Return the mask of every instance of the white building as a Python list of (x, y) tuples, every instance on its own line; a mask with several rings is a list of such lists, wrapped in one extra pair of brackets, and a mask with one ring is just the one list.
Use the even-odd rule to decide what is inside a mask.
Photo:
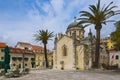
[(109, 54), (109, 65), (113, 66), (118, 65), (119, 69), (120, 67), (120, 51), (110, 51)]

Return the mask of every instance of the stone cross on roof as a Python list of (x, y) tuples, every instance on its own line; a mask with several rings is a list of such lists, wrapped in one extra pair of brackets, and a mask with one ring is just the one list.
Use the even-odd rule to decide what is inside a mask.
[(77, 18), (75, 16), (74, 18), (74, 22), (76, 22)]

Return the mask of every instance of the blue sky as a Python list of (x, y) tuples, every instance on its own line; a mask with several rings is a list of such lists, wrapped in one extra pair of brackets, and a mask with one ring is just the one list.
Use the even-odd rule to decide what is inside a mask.
[[(49, 29), (49, 31), (54, 31), (54, 34), (61, 33), (65, 33), (67, 27), (70, 23), (74, 21), (74, 16), (79, 17), (79, 11), (84, 10), (89, 10), (88, 8), (90, 4), (96, 4), (97, 2), (97, 0), (0, 0), (0, 42), (5, 42), (10, 46), (15, 46), (15, 44), (19, 41), (28, 42), (32, 44), (39, 45), (43, 45), (39, 43), (36, 43), (34, 40), (33, 34), (34, 34), (40, 29)], [(104, 37), (110, 34), (111, 32), (115, 30), (113, 23), (108, 23), (110, 24), (105, 25), (101, 31), (101, 37)], [(86, 37), (89, 30), (90, 27), (92, 30), (93, 34), (95, 34), (95, 31), (93, 26), (91, 26), (84, 29), (86, 30), (85, 35)], [(113, 0), (115, 5), (119, 7), (116, 9), (120, 9), (120, 0)], [(101, 4), (108, 4), (111, 0), (101, 0)], [(53, 48), (53, 41), (50, 41), (48, 45), (48, 48), (51, 49)], [(116, 16), (111, 19), (120, 20), (120, 15)]]

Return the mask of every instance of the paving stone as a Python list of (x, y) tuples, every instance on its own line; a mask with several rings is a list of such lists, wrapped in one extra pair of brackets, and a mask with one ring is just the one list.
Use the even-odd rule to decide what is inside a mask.
[(27, 75), (22, 76), (18, 78), (5, 78), (4, 76), (0, 77), (0, 80), (120, 80), (120, 77), (118, 71), (117, 73), (113, 71), (105, 71), (99, 70), (85, 71), (78, 71), (64, 70), (63, 71), (59, 70), (50, 70), (46, 69), (48, 70), (31, 70), (29, 74)]

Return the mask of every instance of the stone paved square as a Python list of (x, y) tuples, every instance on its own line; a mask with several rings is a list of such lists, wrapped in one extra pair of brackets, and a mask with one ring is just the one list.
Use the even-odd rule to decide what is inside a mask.
[(86, 71), (88, 70), (84, 71), (80, 71), (68, 70), (31, 70), (29, 74), (27, 75), (21, 76), (23, 77), (15, 78), (5, 78), (4, 76), (0, 77), (0, 80), (120, 80), (120, 74), (119, 76), (120, 72), (118, 71), (119, 72), (111, 71), (96, 70)]

